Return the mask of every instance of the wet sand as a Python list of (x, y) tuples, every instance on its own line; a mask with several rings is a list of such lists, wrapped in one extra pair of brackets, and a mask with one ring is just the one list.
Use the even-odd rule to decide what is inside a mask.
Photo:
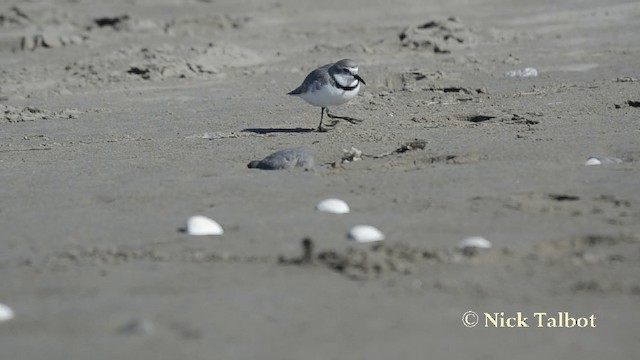
[[(117, 1), (108, 6), (96, 1), (9, 1), (0, 6), (0, 302), (15, 310), (15, 319), (0, 324), (0, 358), (13, 359), (422, 359), (426, 358), (513, 359), (631, 359), (637, 354), (640, 293), (640, 91), (639, 3), (627, 1), (565, 3), (491, 0), (485, 2), (361, 1)], [(358, 97), (333, 112), (365, 120), (361, 125), (340, 122), (329, 133), (316, 133), (319, 109), (284, 94), (298, 86), (309, 70), (343, 58), (354, 58), (366, 83)], [(314, 169), (264, 170), (247, 168), (247, 164), (282, 149), (304, 146), (314, 155)], [(189, 216), (206, 215), (223, 225), (224, 236), (193, 237), (179, 231)], [(372, 224), (384, 233), (387, 240), (374, 246), (346, 241), (346, 233), (356, 224)], [(315, 211), (315, 203), (330, 196), (346, 200), (352, 213), (336, 216)], [(547, 320), (560, 312), (574, 318), (595, 318), (595, 327), (551, 328)], [(489, 250), (463, 252), (456, 248), (459, 239), (480, 235), (494, 244)], [(529, 328), (496, 328), (486, 316), (504, 312), (507, 326), (509, 317), (526, 316)], [(309, 261), (300, 261), (301, 240), (311, 238), (315, 250)], [(505, 77), (506, 72), (532, 67), (538, 71), (537, 77)], [(461, 320), (467, 310), (479, 313), (479, 325), (468, 329)], [(590, 156), (618, 158), (620, 163), (584, 166)], [(533, 313), (547, 312), (541, 327)]]

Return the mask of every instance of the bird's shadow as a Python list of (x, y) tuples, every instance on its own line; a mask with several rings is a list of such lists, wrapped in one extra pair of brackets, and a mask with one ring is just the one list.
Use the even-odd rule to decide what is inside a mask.
[(241, 131), (244, 132), (248, 132), (258, 134), (283, 133), (306, 133), (315, 131), (315, 129), (305, 128), (246, 128)]

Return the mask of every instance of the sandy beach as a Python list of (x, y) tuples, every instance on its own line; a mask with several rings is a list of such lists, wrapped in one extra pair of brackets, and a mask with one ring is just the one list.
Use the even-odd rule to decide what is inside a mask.
[[(0, 359), (259, 359), (263, 360), (342, 359), (631, 359), (638, 356), (640, 311), (640, 2), (628, 0), (540, 1), (447, 1), (133, 0), (105, 2), (94, 0), (4, 1), (0, 5), (0, 301), (13, 310), (14, 318), (0, 323)], [(320, 110), (287, 94), (314, 68), (346, 58), (355, 60), (365, 84), (356, 98), (332, 112), (365, 120), (358, 125), (342, 121), (326, 133), (316, 132)], [(304, 147), (314, 156), (314, 167), (272, 171), (248, 168), (247, 164), (281, 149)], [(191, 236), (182, 231), (188, 217), (206, 215), (225, 228), (222, 236)], [(347, 232), (358, 223), (377, 227), (386, 240), (368, 245), (347, 240)], [(316, 211), (316, 204), (327, 197), (346, 200), (351, 211), (343, 216)], [(475, 235), (491, 241), (491, 249), (459, 250), (458, 241)], [(306, 237), (315, 251), (304, 261), (301, 243)], [(527, 68), (535, 69), (538, 76), (512, 76)], [(601, 165), (584, 165), (591, 156), (600, 159)]]

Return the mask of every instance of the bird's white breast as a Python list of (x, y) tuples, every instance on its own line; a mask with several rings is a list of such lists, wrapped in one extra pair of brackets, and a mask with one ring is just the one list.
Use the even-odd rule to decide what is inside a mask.
[(322, 107), (334, 106), (343, 104), (355, 97), (358, 93), (360, 88), (360, 83), (352, 90), (346, 91), (330, 85), (329, 83), (312, 91), (306, 93), (300, 94), (300, 97), (312, 105)]

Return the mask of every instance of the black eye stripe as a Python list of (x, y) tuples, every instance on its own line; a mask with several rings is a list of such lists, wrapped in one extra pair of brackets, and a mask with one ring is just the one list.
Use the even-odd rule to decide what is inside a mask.
[(357, 78), (356, 81), (357, 79), (356, 85), (352, 86), (344, 86), (342, 85), (336, 80), (334, 75), (332, 74), (329, 75), (332, 77), (335, 86), (340, 89), (347, 91), (349, 91), (354, 90), (358, 85), (359, 87), (360, 82)]

